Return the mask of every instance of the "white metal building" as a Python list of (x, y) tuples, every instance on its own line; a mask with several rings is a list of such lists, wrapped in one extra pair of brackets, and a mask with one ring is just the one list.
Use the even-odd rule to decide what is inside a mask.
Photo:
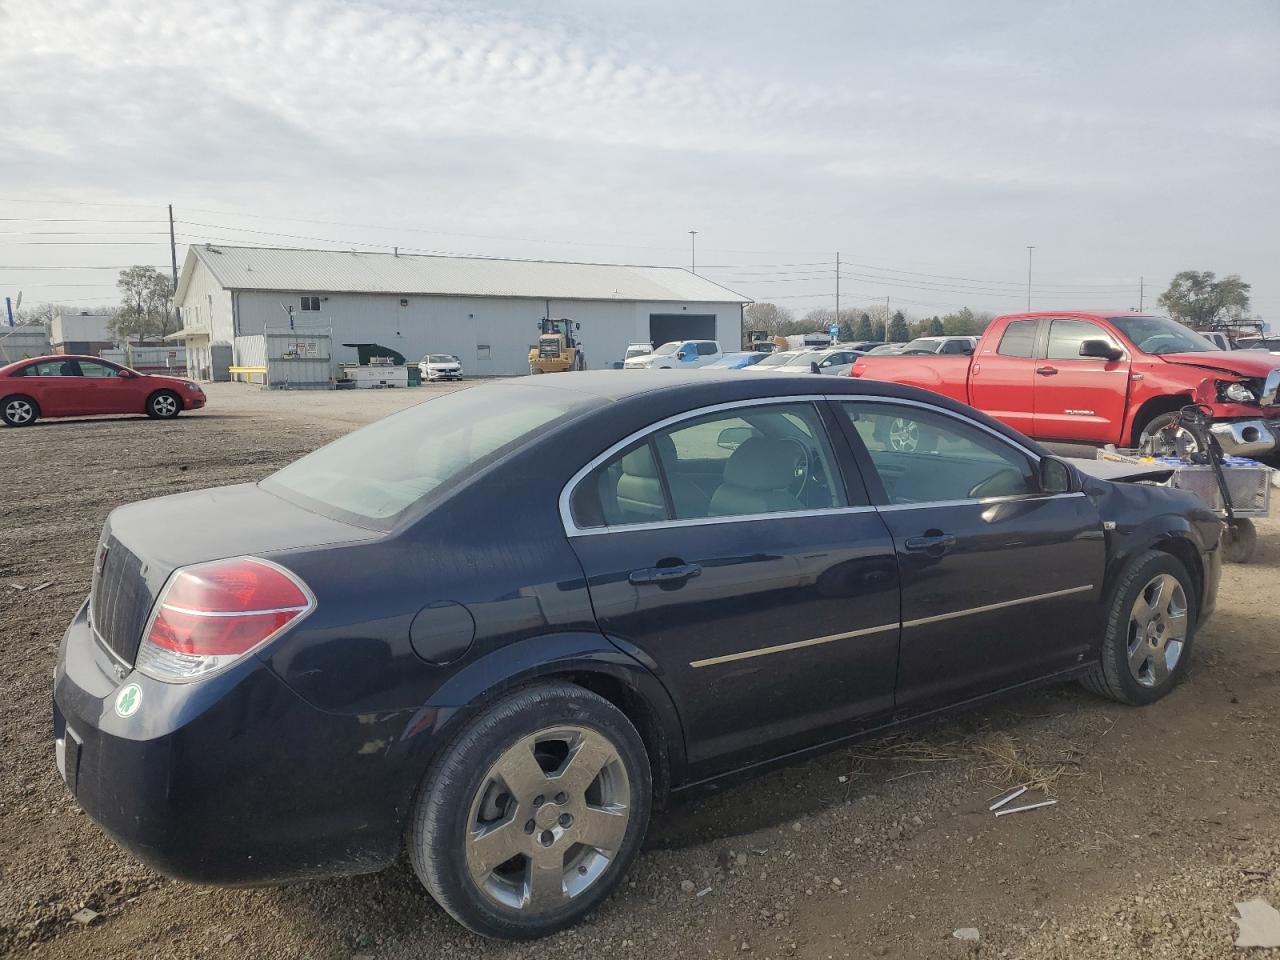
[(727, 350), (739, 347), (745, 297), (682, 268), (207, 245), (189, 247), (176, 293), (184, 328), (169, 338), (186, 342), (189, 373), (208, 379), (225, 379), (235, 337), (290, 330), (332, 330), (332, 364), (357, 362), (357, 349), (342, 345), (374, 342), (402, 353), (411, 363), (430, 352), (457, 355), (469, 375), (511, 375), (528, 373), (528, 350), (537, 340), (540, 317), (569, 317), (579, 322), (588, 368), (605, 368), (622, 358), (627, 343), (645, 341), (657, 344), (676, 339), (719, 339)]
[(72, 313), (59, 313), (53, 317), (50, 329), (50, 337), (54, 352), (62, 354), (98, 355), (102, 350), (114, 347), (116, 338), (110, 327), (111, 314), (93, 314), (86, 311)]

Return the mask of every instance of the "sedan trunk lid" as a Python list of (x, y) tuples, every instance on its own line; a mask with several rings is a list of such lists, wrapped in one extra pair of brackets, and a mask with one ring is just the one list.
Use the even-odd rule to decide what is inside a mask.
[(131, 668), (157, 596), (174, 570), (184, 565), (242, 555), (264, 556), (298, 547), (370, 539), (380, 534), (315, 514), (275, 496), (251, 483), (174, 495), (117, 508), (107, 519), (95, 556), (89, 615), (97, 640), (121, 663)]

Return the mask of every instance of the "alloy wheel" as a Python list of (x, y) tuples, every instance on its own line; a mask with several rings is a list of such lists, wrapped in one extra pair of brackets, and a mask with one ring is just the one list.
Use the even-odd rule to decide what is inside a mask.
[(152, 402), (153, 411), (159, 416), (164, 417), (169, 417), (174, 415), (177, 411), (177, 402), (171, 395), (161, 395), (154, 398)]
[(24, 425), (34, 419), (35, 415), (34, 406), (28, 401), (23, 399), (15, 399), (9, 401), (5, 406), (5, 418), (14, 425)]
[(1131, 611), (1128, 632), (1127, 658), (1132, 677), (1144, 687), (1154, 687), (1165, 682), (1178, 664), (1186, 641), (1188, 625), (1188, 606), (1184, 590), (1177, 578), (1167, 573), (1161, 573), (1149, 581), (1140, 592)]
[(486, 773), (470, 805), (465, 842), (466, 862), (472, 883), (490, 899), (503, 906), (532, 914), (551, 912), (589, 889), (604, 875), (622, 847), (630, 819), (630, 780), (618, 750), (606, 737), (593, 729), (574, 725), (546, 728), (523, 738), (504, 752)]

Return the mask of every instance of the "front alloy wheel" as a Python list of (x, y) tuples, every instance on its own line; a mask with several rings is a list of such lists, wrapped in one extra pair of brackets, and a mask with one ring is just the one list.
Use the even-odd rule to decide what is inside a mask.
[(1090, 691), (1126, 704), (1141, 705), (1152, 703), (1169, 693), (1186, 671), (1193, 643), (1197, 616), (1195, 582), (1178, 558), (1164, 551), (1148, 550), (1131, 559), (1120, 573), (1109, 594), (1105, 614), (1105, 626), (1098, 659), (1081, 681)]
[(408, 846), (415, 872), (436, 901), (456, 919), (479, 934), (506, 939), (533, 939), (569, 926), (607, 897), (637, 854), (648, 821), (652, 787), (650, 767), (643, 740), (627, 717), (609, 701), (576, 685), (556, 682), (527, 687), (506, 696), (478, 715), (451, 741), (426, 774), (409, 823)]
[(1128, 629), (1127, 660), (1132, 676), (1142, 686), (1151, 688), (1166, 681), (1180, 660), (1187, 633), (1187, 600), (1182, 585), (1169, 573), (1161, 573), (1152, 578), (1140, 591), (1131, 611)]

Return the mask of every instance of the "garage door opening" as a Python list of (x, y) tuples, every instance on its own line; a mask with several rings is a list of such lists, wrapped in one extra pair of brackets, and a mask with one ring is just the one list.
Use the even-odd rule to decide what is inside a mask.
[(716, 317), (711, 315), (667, 314), (651, 314), (649, 318), (650, 330), (650, 339), (655, 347), (667, 342), (685, 340), (716, 340)]

